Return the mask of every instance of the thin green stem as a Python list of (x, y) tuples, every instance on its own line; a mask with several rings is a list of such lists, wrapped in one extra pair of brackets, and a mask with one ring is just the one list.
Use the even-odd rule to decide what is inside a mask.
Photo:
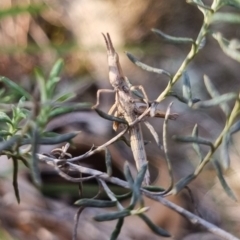
[(216, 140), (213, 146), (213, 149), (210, 150), (205, 157), (201, 163), (197, 168), (194, 173), (195, 176), (197, 176), (203, 169), (206, 164), (210, 161), (212, 156), (216, 150), (217, 150), (221, 143), (225, 134), (227, 133), (232, 125), (239, 114), (240, 105), (239, 98), (235, 103), (234, 107), (223, 130), (220, 134), (218, 138)]
[(204, 18), (204, 22), (201, 28), (198, 36), (195, 42), (196, 43), (193, 43), (190, 51), (185, 59), (170, 82), (168, 84), (164, 91), (160, 94), (156, 100), (158, 102), (160, 102), (165, 99), (165, 98), (171, 90), (173, 86), (180, 78), (186, 69), (189, 64), (197, 54), (201, 48), (202, 41), (203, 41), (208, 31), (209, 26), (211, 21), (210, 20), (214, 12), (210, 11), (209, 11), (205, 14)]

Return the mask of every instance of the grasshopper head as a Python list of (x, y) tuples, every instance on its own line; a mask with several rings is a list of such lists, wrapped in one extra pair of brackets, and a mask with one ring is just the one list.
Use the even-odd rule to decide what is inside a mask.
[(113, 46), (109, 33), (108, 32), (105, 36), (102, 32), (102, 36), (103, 35), (107, 48), (108, 61), (109, 65), (112, 65), (118, 63), (119, 59), (118, 55)]
[(122, 83), (124, 78), (123, 74), (119, 61), (119, 57), (113, 46), (110, 36), (108, 33), (105, 36), (102, 32), (103, 37), (104, 37), (107, 48), (108, 61), (109, 69), (109, 78), (110, 82), (114, 88), (117, 87), (119, 87)]

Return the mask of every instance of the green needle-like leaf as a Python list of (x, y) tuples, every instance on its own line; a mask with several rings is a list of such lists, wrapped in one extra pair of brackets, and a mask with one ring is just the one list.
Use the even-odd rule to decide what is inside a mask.
[(94, 217), (94, 220), (101, 222), (102, 221), (109, 221), (117, 219), (123, 218), (127, 216), (131, 215), (131, 214), (130, 210), (124, 210), (122, 211), (114, 212), (103, 214), (98, 215)]
[(58, 59), (52, 68), (49, 75), (49, 79), (54, 79), (52, 78), (58, 77), (62, 70), (64, 65), (64, 63), (63, 59)]
[(59, 59), (54, 65), (50, 72), (48, 80), (46, 83), (47, 96), (49, 100), (54, 94), (54, 91), (56, 87), (56, 85), (59, 81), (60, 80), (59, 75), (62, 70), (64, 63), (62, 59)]
[(228, 169), (230, 165), (229, 148), (231, 137), (230, 139), (230, 134), (228, 133), (226, 134), (225, 134), (222, 141), (221, 150), (221, 160), (222, 160), (221, 162), (224, 169)]
[(12, 133), (5, 130), (1, 130), (0, 133), (0, 137), (3, 138), (8, 137), (6, 136), (11, 136), (12, 134)]
[(35, 68), (34, 71), (36, 80), (38, 84), (41, 100), (41, 101), (43, 104), (46, 100), (47, 102), (48, 95), (47, 97), (46, 81), (41, 70), (37, 68)]
[(148, 121), (144, 121), (144, 123), (149, 130), (153, 136), (159, 148), (162, 149), (162, 145), (161, 145), (159, 137), (155, 129), (154, 128)]
[(39, 146), (38, 141), (40, 138), (39, 133), (36, 127), (33, 127), (32, 132), (32, 136), (31, 141), (32, 147), (31, 164), (31, 166), (30, 164), (32, 178), (34, 183), (39, 187), (41, 186), (41, 179), (40, 172), (38, 166), (38, 160), (37, 155)]
[(237, 94), (235, 93), (226, 93), (228, 94), (224, 94), (218, 97), (216, 97), (210, 100), (202, 101), (198, 102), (193, 105), (193, 108), (197, 109), (200, 108), (208, 108), (222, 104), (227, 102), (228, 101), (233, 100), (237, 98)]
[(164, 192), (165, 190), (166, 189), (157, 186), (153, 186), (149, 185), (150, 186), (143, 186), (142, 188), (152, 192)]
[(26, 91), (19, 85), (9, 79), (5, 77), (0, 77), (0, 82), (2, 82), (8, 86), (11, 90), (13, 90), (17, 92), (22, 96), (26, 97), (26, 99), (31, 100), (32, 98), (31, 94), (30, 94)]
[[(176, 92), (171, 91), (166, 95), (171, 96), (177, 98), (179, 101), (184, 103), (188, 104), (188, 100), (176, 93)], [(195, 103), (200, 101), (201, 100), (197, 98), (193, 98), (192, 101), (192, 103)]]
[(213, 143), (208, 140), (200, 137), (186, 136), (173, 136), (173, 139), (180, 142), (191, 143), (196, 143), (206, 145), (210, 147), (212, 149), (214, 148)]
[(179, 180), (175, 185), (172, 191), (170, 191), (174, 194), (177, 194), (178, 193), (184, 188), (194, 179), (195, 179), (196, 176), (193, 174), (191, 174)]
[(128, 199), (132, 196), (132, 192), (128, 192), (128, 193), (120, 195), (115, 195), (115, 197), (119, 200), (124, 200)]
[(124, 167), (124, 173), (125, 177), (128, 182), (131, 188), (133, 186), (134, 182), (131, 172), (129, 166), (127, 162), (125, 162)]
[(221, 33), (216, 33), (212, 35), (218, 42), (221, 48), (226, 55), (239, 62), (240, 62), (240, 58), (239, 43), (236, 43), (236, 40), (234, 40), (228, 41), (227, 39), (223, 38)]
[(81, 199), (77, 201), (73, 204), (84, 207), (93, 207), (100, 208), (115, 207), (116, 205), (116, 201), (101, 200), (91, 199)]
[(148, 163), (144, 163), (146, 164), (143, 164), (137, 175), (134, 185), (135, 185), (136, 189), (138, 189), (139, 192), (140, 190), (141, 185), (142, 187), (142, 183), (144, 179), (148, 166)]
[(147, 169), (148, 165), (146, 162), (145, 164), (143, 164), (137, 175), (137, 176), (132, 187), (131, 187), (133, 191), (133, 195), (129, 206), (129, 209), (133, 209), (138, 201), (140, 202), (141, 206), (143, 206), (144, 205), (142, 197), (140, 188), (141, 188)]
[(238, 0), (218, 0), (219, 7), (226, 6), (230, 6), (240, 9), (240, 1)]
[(2, 152), (4, 150), (9, 150), (12, 146), (13, 148), (14, 144), (18, 142), (21, 137), (19, 135), (15, 135), (13, 136), (9, 139), (6, 141), (4, 141), (0, 142), (0, 152)]
[(240, 121), (237, 121), (237, 122), (233, 124), (229, 130), (223, 137), (222, 145), (221, 146), (221, 155), (222, 165), (224, 169), (228, 169), (230, 165), (229, 148), (229, 146), (231, 142), (231, 137), (232, 135), (240, 130)]
[(100, 115), (101, 117), (111, 121), (114, 121), (120, 123), (127, 124), (127, 121), (125, 119), (116, 117), (112, 115), (110, 115), (96, 108), (94, 110), (98, 113), (99, 117)]
[(155, 28), (151, 29), (152, 31), (153, 32), (162, 38), (166, 41), (174, 44), (190, 44), (188, 43), (193, 44), (194, 42), (194, 40), (190, 38), (186, 38), (178, 37), (171, 36), (157, 29), (153, 29)]
[(12, 122), (12, 121), (9, 116), (5, 113), (4, 112), (0, 112), (0, 122), (3, 123), (8, 123), (12, 125), (13, 125)]
[[(204, 76), (204, 82), (207, 90), (211, 97), (214, 98), (219, 97), (220, 95), (216, 88), (215, 87), (212, 83), (209, 77), (205, 75)], [(228, 116), (230, 112), (230, 109), (227, 103), (225, 102), (224, 102), (219, 105), (224, 113), (225, 113), (226, 116)]]
[[(193, 148), (197, 154), (197, 155), (200, 160), (200, 162), (201, 162), (203, 158), (201, 152), (199, 145), (199, 144), (194, 142), (193, 145), (192, 143)], [(193, 129), (192, 133), (192, 137), (194, 138), (198, 138), (198, 125), (196, 124)]]
[(88, 110), (91, 109), (91, 104), (89, 103), (72, 103), (71, 105), (67, 106), (59, 106), (54, 109), (50, 112), (48, 116), (49, 118), (49, 119), (65, 114), (76, 111), (84, 110)]
[(159, 74), (163, 74), (169, 77), (170, 78), (171, 78), (171, 74), (168, 72), (162, 69), (152, 67), (141, 62), (131, 54), (127, 52), (126, 53), (126, 54), (131, 61), (136, 65), (142, 69), (149, 72), (153, 72)]
[(220, 23), (239, 24), (240, 24), (240, 14), (236, 13), (230, 13), (216, 12), (211, 19), (211, 23), (213, 24)]
[(124, 222), (124, 218), (119, 218), (116, 226), (114, 230), (111, 235), (110, 240), (115, 240), (117, 239), (119, 235)]
[(16, 157), (12, 157), (13, 163), (13, 186), (16, 198), (18, 202), (19, 204), (20, 202), (20, 196), (18, 186), (18, 161)]
[(68, 101), (76, 96), (76, 94), (72, 92), (67, 92), (69, 93), (62, 93), (58, 95), (54, 98), (56, 100), (53, 100), (57, 103), (60, 103), (58, 102), (62, 103)]
[(228, 185), (225, 179), (224, 178), (223, 173), (221, 167), (218, 162), (219, 161), (214, 160), (216, 161), (213, 161), (213, 164), (216, 170), (217, 175), (221, 184), (227, 195), (235, 201), (237, 201), (237, 199), (230, 187)]
[(171, 237), (171, 235), (165, 230), (161, 228), (156, 225), (144, 214), (139, 214), (138, 216), (143, 220), (154, 233), (160, 236), (165, 237)]
[[(38, 141), (39, 144), (47, 145), (49, 145), (47, 144), (52, 145), (60, 143), (67, 142), (74, 138), (75, 137), (80, 133), (78, 132), (73, 132), (71, 133), (61, 134), (61, 135), (54, 137), (41, 137)], [(29, 144), (31, 143), (31, 139), (23, 139), (21, 145)]]
[(240, 120), (238, 121), (232, 125), (230, 129), (229, 130), (229, 134), (231, 135), (239, 131), (240, 131)]
[(185, 71), (183, 75), (183, 88), (182, 86), (183, 98), (186, 99), (187, 99), (188, 106), (191, 107), (193, 103), (192, 101), (192, 97), (191, 86), (189, 77), (186, 71)]

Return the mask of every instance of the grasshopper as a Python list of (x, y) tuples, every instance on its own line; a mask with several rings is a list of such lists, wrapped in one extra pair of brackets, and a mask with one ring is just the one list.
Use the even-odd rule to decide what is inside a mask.
[[(92, 108), (96, 108), (99, 104), (100, 92), (115, 92), (115, 102), (109, 111), (109, 114), (113, 114), (118, 117), (122, 118), (128, 123), (129, 127), (128, 132), (129, 132), (130, 144), (133, 155), (136, 165), (138, 171), (141, 169), (142, 165), (146, 163), (147, 159), (145, 149), (140, 123), (133, 124), (138, 118), (141, 115), (150, 107), (150, 103), (145, 92), (144, 88), (141, 86), (132, 86), (128, 80), (124, 75), (119, 61), (119, 57), (113, 46), (113, 45), (109, 34), (103, 35), (107, 48), (107, 57), (109, 69), (109, 80), (114, 90), (102, 89), (98, 90), (97, 95), (97, 104)], [(150, 177), (149, 170), (147, 170), (144, 178), (143, 185), (150, 185)], [(155, 116), (164, 118), (166, 113), (155, 111)], [(136, 103), (137, 102), (146, 102), (145, 106), (138, 107)], [(118, 127), (118, 122), (114, 122), (113, 127), (116, 131)], [(170, 115), (170, 119), (176, 119), (176, 114)], [(139, 97), (139, 99), (134, 99), (133, 94)], [(140, 89), (142, 93), (141, 93), (135, 89)]]

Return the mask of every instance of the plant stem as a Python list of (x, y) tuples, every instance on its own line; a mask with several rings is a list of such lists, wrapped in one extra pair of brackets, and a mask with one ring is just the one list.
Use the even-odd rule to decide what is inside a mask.
[(204, 21), (199, 33), (199, 34), (195, 42), (196, 43), (193, 43), (190, 51), (185, 59), (181, 65), (172, 79), (168, 84), (164, 91), (160, 94), (156, 100), (156, 102), (160, 102), (165, 99), (165, 98), (171, 90), (174, 84), (179, 80), (183, 73), (186, 69), (189, 64), (193, 59), (199, 51), (201, 49), (201, 45), (208, 31), (209, 26), (211, 21), (210, 20), (212, 16), (214, 13), (214, 11), (206, 11), (205, 15), (204, 16)]

